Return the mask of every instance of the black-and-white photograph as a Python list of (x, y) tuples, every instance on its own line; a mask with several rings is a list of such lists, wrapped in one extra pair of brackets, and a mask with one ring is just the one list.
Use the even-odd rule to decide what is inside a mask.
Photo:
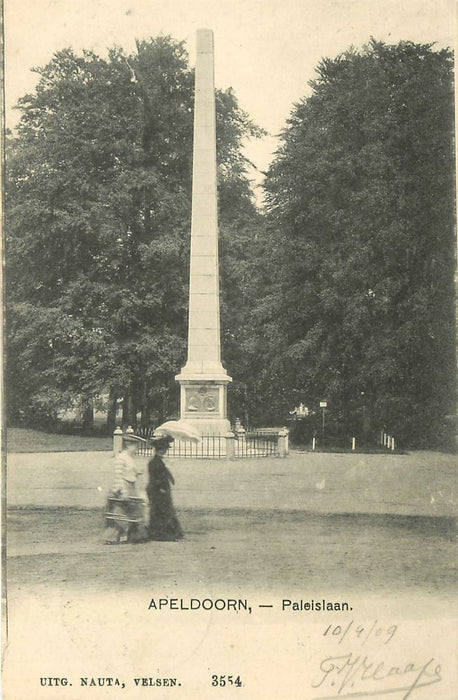
[(456, 5), (450, 0), (88, 0), (3, 0), (3, 173), (2, 697), (6, 700), (160, 699), (327, 700), (342, 698), (453, 700), (458, 694), (456, 625), (457, 341), (455, 86)]

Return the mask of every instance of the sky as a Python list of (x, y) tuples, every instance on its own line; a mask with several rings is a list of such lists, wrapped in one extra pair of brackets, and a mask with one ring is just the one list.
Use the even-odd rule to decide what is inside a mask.
[(103, 56), (114, 44), (129, 52), (135, 50), (135, 39), (145, 39), (163, 33), (186, 42), (191, 65), (195, 64), (195, 32), (198, 27), (212, 28), (215, 40), (215, 85), (223, 89), (233, 87), (240, 106), (270, 134), (258, 142), (247, 144), (246, 153), (260, 171), (266, 169), (278, 144), (277, 135), (284, 126), (294, 104), (309, 93), (308, 81), (314, 78), (316, 66), (323, 56), (334, 57), (352, 46), (361, 47), (372, 37), (390, 43), (406, 40), (423, 43), (435, 42), (438, 48), (454, 46), (457, 26), (455, 0), (4, 0), (5, 44), (5, 75), (6, 125), (13, 129), (19, 115), (12, 107), (22, 95), (34, 89), (38, 77), (30, 68), (45, 65), (56, 51), (71, 46), (78, 54), (83, 49), (90, 49)]

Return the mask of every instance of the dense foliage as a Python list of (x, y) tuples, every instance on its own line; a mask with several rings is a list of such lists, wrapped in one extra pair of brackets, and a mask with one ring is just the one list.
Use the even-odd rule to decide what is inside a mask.
[[(132, 421), (140, 408), (144, 419), (172, 411), (177, 393), (173, 376), (185, 362), (192, 158), (193, 76), (183, 44), (164, 36), (137, 44), (137, 53), (129, 56), (114, 48), (105, 59), (88, 52), (78, 56), (68, 49), (56, 53), (48, 65), (37, 70), (40, 76), (36, 92), (19, 100), (21, 116), (16, 135), (8, 139), (6, 206), (8, 357), (7, 372), (9, 415), (14, 418), (21, 412), (28, 420), (45, 416), (53, 417), (78, 397), (90, 408), (101, 395), (110, 395), (109, 409), (121, 397), (124, 401), (125, 420)], [(257, 216), (251, 197), (246, 161), (240, 152), (244, 138), (261, 134), (240, 108), (232, 91), (217, 91), (217, 127), (221, 234), (223, 250), (230, 266), (234, 246), (231, 239), (234, 229), (243, 248), (244, 228)], [(240, 325), (239, 316), (229, 303), (223, 320), (228, 327)], [(237, 272), (228, 281), (233, 286)]]
[[(262, 215), (253, 203), (242, 145), (245, 138), (262, 134), (238, 106), (233, 91), (217, 91), (218, 178), (223, 362), (234, 379), (229, 391), (231, 418), (239, 415), (246, 424), (284, 424), (292, 408), (302, 402), (313, 412), (302, 424), (308, 436), (320, 428), (319, 402), (326, 399), (328, 428), (338, 437), (353, 435), (368, 439), (384, 428), (406, 445), (441, 445), (452, 431), (446, 416), (455, 412), (454, 240), (454, 109), (452, 52), (406, 42), (393, 46), (371, 40), (368, 46), (321, 62), (307, 96), (294, 106), (265, 181), (266, 211)], [(37, 92), (20, 100), (21, 119), (16, 136), (8, 138), (6, 203), (7, 225), (8, 396), (10, 416), (52, 416), (79, 397), (89, 406), (101, 395), (124, 399), (125, 421), (141, 409), (144, 420), (157, 419), (177, 408), (174, 376), (185, 362), (191, 188), (193, 77), (183, 45), (165, 37), (139, 43), (134, 56), (115, 48), (105, 60), (88, 52), (79, 57), (69, 50), (58, 52), (40, 74)]]
[(259, 343), (258, 353), (262, 353), (264, 395), (285, 411), (301, 401), (315, 409), (323, 398), (328, 400), (330, 417), (337, 419), (342, 431), (378, 431), (385, 427), (407, 444), (438, 444), (447, 431), (446, 415), (454, 412), (454, 142), (453, 65), (451, 51), (405, 42), (392, 46), (373, 41), (361, 51), (354, 50), (320, 63), (308, 97), (295, 105), (282, 136), (282, 142), (265, 180), (269, 215), (269, 293), (257, 309), (257, 322), (268, 342)]

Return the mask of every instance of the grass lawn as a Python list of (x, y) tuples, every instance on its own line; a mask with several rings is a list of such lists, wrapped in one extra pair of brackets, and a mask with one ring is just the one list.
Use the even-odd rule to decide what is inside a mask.
[(52, 452), (103, 451), (112, 449), (112, 437), (97, 437), (73, 435), (57, 434), (25, 428), (7, 428), (7, 435), (6, 445), (8, 453)]
[[(11, 427), (7, 429), (7, 439), (6, 444), (8, 453), (59, 452), (103, 451), (112, 449), (112, 437), (100, 437), (62, 434), (48, 432), (26, 428)], [(351, 448), (327, 447), (317, 447), (316, 452), (339, 453), (352, 453)], [(371, 448), (356, 449), (355, 453), (385, 453), (389, 450), (377, 447)], [(294, 445), (290, 448), (301, 452), (312, 452), (310, 445)], [(396, 449), (396, 454), (405, 454), (405, 453)]]

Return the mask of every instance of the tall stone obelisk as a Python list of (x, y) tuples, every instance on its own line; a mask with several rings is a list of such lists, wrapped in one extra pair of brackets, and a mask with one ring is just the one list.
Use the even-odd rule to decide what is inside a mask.
[(188, 338), (188, 359), (180, 374), (175, 377), (180, 382), (180, 417), (195, 426), (200, 434), (225, 434), (230, 428), (227, 418), (227, 385), (231, 380), (221, 363), (220, 336), (218, 239), (216, 141), (216, 122), (214, 76), (214, 53), (213, 32), (208, 29), (198, 29), (197, 36), (195, 87), (191, 238)]

